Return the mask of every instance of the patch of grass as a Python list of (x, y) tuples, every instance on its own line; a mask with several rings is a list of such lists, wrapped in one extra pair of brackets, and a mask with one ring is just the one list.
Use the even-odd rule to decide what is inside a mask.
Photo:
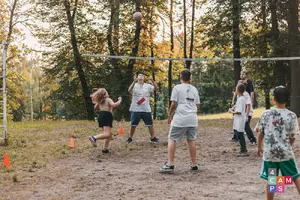
[(89, 141), (87, 139), (88, 135), (99, 133), (99, 129), (95, 122), (83, 121), (67, 121), (63, 122), (49, 121), (40, 121), (36, 122), (20, 122), (16, 123), (10, 122), (8, 125), (8, 134), (9, 142), (7, 146), (0, 146), (0, 160), (2, 160), (5, 153), (8, 153), (11, 164), (10, 168), (0, 167), (0, 180), (3, 179), (7, 180), (10, 171), (14, 171), (18, 172), (19, 171), (33, 172), (35, 168), (40, 168), (45, 166), (49, 160), (58, 158), (62, 159), (69, 155), (67, 154), (73, 153), (72, 149), (67, 146), (72, 135), (76, 135), (75, 144), (76, 153), (83, 152), (87, 147)]
[[(226, 119), (233, 119), (233, 115), (227, 112), (227, 113), (214, 114), (208, 115), (201, 115), (197, 118), (200, 120), (209, 120)], [(265, 109), (263, 108), (256, 108), (258, 109), (254, 109), (253, 116), (253, 118), (259, 118), (262, 113), (263, 113)]]

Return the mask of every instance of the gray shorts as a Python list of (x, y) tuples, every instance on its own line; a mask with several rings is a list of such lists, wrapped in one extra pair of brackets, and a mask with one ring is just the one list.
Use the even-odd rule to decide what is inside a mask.
[(186, 137), (188, 141), (189, 140), (195, 140), (197, 139), (198, 131), (198, 127), (179, 127), (171, 126), (169, 133), (169, 139), (174, 140), (172, 141), (178, 142), (184, 137)]

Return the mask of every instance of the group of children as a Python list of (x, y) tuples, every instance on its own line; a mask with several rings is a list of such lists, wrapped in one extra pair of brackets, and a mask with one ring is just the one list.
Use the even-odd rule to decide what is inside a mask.
[[(286, 103), (288, 102), (290, 94), (287, 88), (283, 86), (277, 86), (272, 92), (274, 107), (264, 112), (259, 119), (255, 129), (258, 134), (258, 148), (257, 155), (259, 156), (263, 155), (263, 162), (260, 174), (260, 177), (266, 181), (266, 190), (267, 200), (274, 200), (274, 193), (268, 191), (268, 181), (269, 169), (276, 169), (276, 176), (278, 176), (280, 171), (282, 176), (291, 176), (300, 195), (300, 175), (298, 172), (294, 154), (293, 153), (292, 147), (295, 141), (295, 136), (299, 131), (298, 120), (296, 114), (286, 108)], [(239, 80), (236, 90), (237, 100), (235, 105), (228, 111), (234, 115), (234, 136), (230, 139), (233, 141), (239, 140), (241, 149), (239, 154), (236, 156), (240, 157), (249, 156), (246, 146), (244, 131), (246, 131), (248, 138), (252, 144), (256, 144), (256, 139), (252, 132), (248, 133), (246, 125), (250, 123), (248, 118), (249, 114), (249, 106), (252, 107), (249, 95), (245, 90), (246, 88), (245, 82)]]
[[(260, 177), (268, 181), (268, 169), (275, 168), (277, 177), (280, 169), (282, 176), (292, 176), (297, 189), (300, 195), (300, 175), (297, 170), (295, 158), (292, 150), (292, 146), (295, 140), (295, 135), (299, 132), (299, 128), (296, 114), (288, 110), (285, 105), (288, 101), (290, 95), (288, 89), (282, 86), (276, 87), (272, 93), (273, 97), (274, 108), (267, 110), (262, 114), (254, 130), (258, 133), (258, 142), (250, 127), (250, 122), (253, 110), (250, 96), (246, 89), (246, 82), (242, 80), (238, 82), (235, 92), (237, 96), (236, 104), (228, 111), (234, 115), (234, 135), (231, 140), (240, 142), (240, 153), (236, 156), (240, 157), (249, 156), (247, 149), (244, 134), (244, 130), (252, 144), (257, 144), (258, 148), (257, 155), (259, 156), (263, 155), (263, 162)], [(198, 92), (196, 88), (190, 84), (191, 72), (185, 68), (180, 74), (181, 84), (175, 86), (172, 91), (171, 100), (171, 104), (168, 121), (169, 125), (171, 123), (169, 134), (168, 149), (168, 161), (160, 168), (160, 172), (174, 172), (174, 158), (176, 143), (180, 141), (183, 137), (186, 137), (189, 148), (192, 164), (190, 170), (195, 171), (199, 170), (196, 161), (196, 146), (195, 141), (198, 134), (198, 124), (197, 111), (200, 107), (200, 100)], [(105, 145), (102, 153), (108, 153), (108, 144), (111, 139), (112, 117), (112, 109), (120, 105), (122, 100), (121, 96), (117, 102), (113, 102), (104, 88), (100, 88), (94, 93), (91, 96), (96, 109), (101, 109), (98, 118), (99, 127), (104, 128), (104, 134), (88, 137), (94, 147), (97, 146), (96, 139), (105, 139)], [(272, 200), (274, 197), (274, 193), (269, 193), (266, 186), (267, 200)], [(152, 136), (157, 143), (158, 141), (152, 132)]]
[(245, 131), (250, 142), (253, 146), (257, 144), (257, 140), (252, 131), (250, 124), (252, 117), (253, 112), (253, 108), (251, 99), (250, 95), (246, 90), (247, 86), (247, 82), (242, 80), (240, 80), (239, 82), (238, 80), (238, 84), (236, 87), (235, 95), (237, 100), (235, 104), (233, 104), (232, 108), (228, 109), (230, 110), (228, 111), (234, 115), (234, 125), (233, 123), (234, 134), (232, 138), (229, 140), (234, 141), (239, 141), (240, 143), (241, 149), (239, 154), (237, 155), (238, 157), (249, 156), (246, 145), (244, 134)]

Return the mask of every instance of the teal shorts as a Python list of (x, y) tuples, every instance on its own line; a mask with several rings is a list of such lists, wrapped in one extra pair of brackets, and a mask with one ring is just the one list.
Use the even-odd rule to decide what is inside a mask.
[(268, 169), (271, 168), (275, 168), (276, 170), (276, 176), (280, 175), (279, 174), (279, 170), (281, 171), (281, 175), (284, 176), (292, 176), (294, 180), (300, 177), (300, 175), (298, 172), (295, 161), (296, 160), (292, 159), (291, 160), (279, 162), (265, 161), (263, 161), (260, 176), (260, 178), (267, 180), (268, 180)]

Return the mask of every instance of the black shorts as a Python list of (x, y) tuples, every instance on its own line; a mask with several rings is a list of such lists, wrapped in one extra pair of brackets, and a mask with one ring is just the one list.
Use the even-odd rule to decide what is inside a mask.
[(112, 113), (107, 111), (102, 111), (99, 113), (98, 120), (99, 127), (104, 128), (102, 127), (107, 126), (112, 127), (113, 119)]

